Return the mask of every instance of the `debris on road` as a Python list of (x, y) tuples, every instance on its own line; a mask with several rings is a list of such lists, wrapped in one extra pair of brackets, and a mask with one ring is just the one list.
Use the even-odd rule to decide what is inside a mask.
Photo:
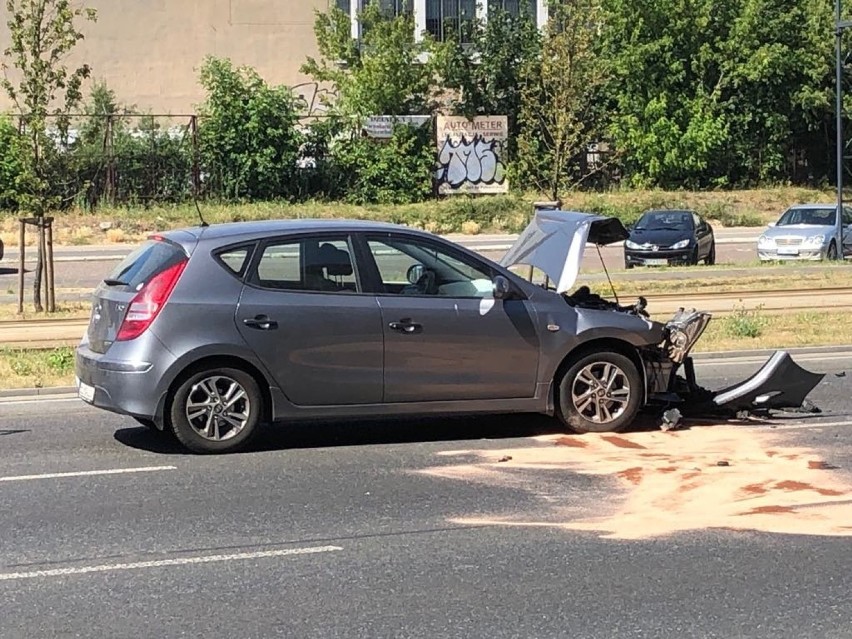
[(665, 432), (677, 429), (681, 426), (682, 414), (678, 409), (674, 408), (664, 412), (662, 416), (662, 422), (660, 425), (661, 430)]

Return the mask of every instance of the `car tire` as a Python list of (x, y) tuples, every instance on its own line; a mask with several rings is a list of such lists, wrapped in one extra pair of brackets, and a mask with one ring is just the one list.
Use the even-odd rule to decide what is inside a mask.
[(169, 408), (169, 422), (176, 438), (187, 448), (195, 453), (210, 454), (235, 452), (245, 446), (257, 432), (263, 412), (263, 397), (255, 379), (243, 370), (223, 367), (207, 369), (194, 373), (177, 386), (171, 400)]
[(830, 243), (826, 253), (826, 260), (837, 260), (837, 248), (836, 243), (833, 239)]
[(715, 242), (713, 242), (707, 257), (705, 260), (705, 265), (711, 266), (716, 264), (716, 259)]
[(569, 365), (559, 381), (557, 402), (557, 417), (568, 427), (576, 433), (604, 432), (621, 432), (632, 423), (640, 408), (644, 394), (642, 377), (633, 361), (625, 355), (615, 352), (593, 352), (579, 355)]

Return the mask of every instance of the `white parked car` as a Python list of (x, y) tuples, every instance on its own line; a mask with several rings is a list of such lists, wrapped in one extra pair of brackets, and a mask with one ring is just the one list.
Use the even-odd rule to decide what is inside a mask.
[[(832, 204), (802, 204), (789, 207), (775, 223), (770, 224), (768, 229), (758, 239), (758, 255), (761, 261), (778, 260), (811, 260), (836, 259), (838, 252), (836, 237), (837, 206)], [(843, 257), (852, 257), (852, 208), (844, 206), (842, 219), (843, 227)]]

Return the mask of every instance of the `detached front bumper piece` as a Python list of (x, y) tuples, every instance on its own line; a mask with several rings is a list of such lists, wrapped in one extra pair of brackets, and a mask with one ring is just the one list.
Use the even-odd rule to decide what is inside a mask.
[(775, 409), (797, 409), (802, 407), (808, 395), (824, 379), (824, 374), (817, 374), (806, 370), (799, 366), (786, 351), (776, 351), (760, 370), (747, 380), (715, 393), (712, 403), (716, 409), (728, 412), (738, 412), (742, 411), (757, 412)]

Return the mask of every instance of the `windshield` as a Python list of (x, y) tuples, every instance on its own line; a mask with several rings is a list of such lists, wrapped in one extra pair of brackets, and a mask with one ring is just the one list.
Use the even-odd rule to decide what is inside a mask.
[(836, 208), (832, 207), (828, 208), (792, 208), (787, 210), (777, 222), (777, 226), (800, 225), (815, 225), (830, 226), (836, 224)]
[(683, 211), (664, 211), (660, 212), (649, 212), (644, 214), (637, 223), (634, 228), (637, 230), (691, 230), (693, 225), (691, 213)]
[(167, 268), (181, 261), (186, 257), (179, 247), (171, 242), (150, 240), (141, 245), (124, 259), (112, 272), (106, 279), (116, 284), (125, 285), (137, 290), (150, 279)]

